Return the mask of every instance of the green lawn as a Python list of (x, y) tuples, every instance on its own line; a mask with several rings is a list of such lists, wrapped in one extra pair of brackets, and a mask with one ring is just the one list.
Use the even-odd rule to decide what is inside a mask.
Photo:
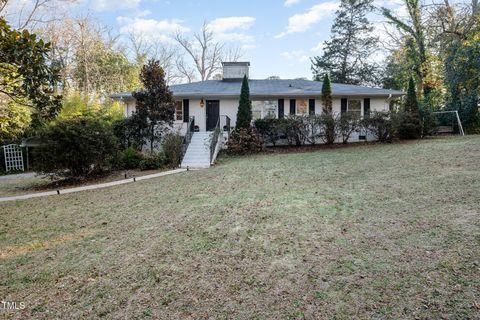
[(223, 159), (216, 167), (100, 190), (0, 204), (2, 222), (0, 226), (0, 299), (26, 302), (25, 310), (4, 312), (8, 317), (50, 319), (108, 318), (141, 319), (284, 319), (288, 318), (325, 319), (476, 319), (480, 318), (480, 136), (425, 140), (399, 144), (358, 146), (332, 150)]
[(41, 187), (50, 183), (50, 180), (46, 178), (44, 179), (38, 176), (33, 176), (23, 177), (19, 178), (18, 175), (9, 175), (8, 177), (0, 176), (0, 197), (19, 195), (27, 193), (34, 193), (36, 188), (41, 188)]

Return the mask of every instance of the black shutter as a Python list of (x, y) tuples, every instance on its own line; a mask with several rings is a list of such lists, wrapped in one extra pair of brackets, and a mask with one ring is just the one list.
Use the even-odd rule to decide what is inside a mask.
[(347, 108), (348, 100), (346, 98), (342, 98), (341, 101), (341, 114), (343, 114), (347, 112)]
[(183, 102), (183, 122), (189, 122), (189, 99), (184, 99)]
[(309, 99), (309, 113), (310, 115), (314, 115), (315, 113), (315, 99)]
[(370, 116), (370, 98), (365, 98), (364, 101), (364, 118), (369, 118)]
[(279, 119), (284, 118), (284, 99), (278, 99), (278, 117)]
[(290, 115), (295, 115), (296, 113), (296, 100), (294, 99), (290, 99)]

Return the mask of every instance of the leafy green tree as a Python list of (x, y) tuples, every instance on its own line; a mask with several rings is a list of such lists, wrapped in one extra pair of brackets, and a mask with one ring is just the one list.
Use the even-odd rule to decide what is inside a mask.
[(94, 38), (91, 45), (85, 50), (78, 50), (75, 54), (75, 66), (73, 74), (77, 85), (77, 89), (86, 95), (95, 94), (102, 96), (107, 96), (115, 92), (136, 89), (137, 85), (134, 79), (138, 77), (138, 69), (136, 65), (130, 62), (122, 52), (116, 50), (107, 44), (100, 38)]
[(386, 17), (389, 23), (397, 28), (405, 38), (404, 46), (408, 52), (408, 56), (412, 63), (412, 68), (419, 83), (419, 87), (423, 92), (424, 99), (429, 100), (432, 92), (435, 88), (436, 77), (433, 69), (432, 56), (428, 49), (427, 37), (425, 32), (427, 29), (423, 18), (424, 12), (420, 0), (403, 0), (409, 14), (405, 20), (395, 15), (388, 9), (382, 8), (383, 15)]
[(61, 107), (61, 96), (55, 93), (56, 86), (59, 79), (58, 74), (58, 70), (49, 66), (49, 55), (51, 48), (50, 43), (46, 43), (35, 35), (26, 30), (20, 31), (12, 29), (7, 23), (4, 18), (0, 18), (0, 94), (10, 99), (19, 104), (30, 106), (32, 109), (32, 125), (38, 127), (46, 121), (53, 119), (58, 113)]
[(447, 101), (447, 109), (459, 111), (459, 115), (465, 129), (470, 132), (476, 132), (480, 131), (480, 116), (478, 111), (478, 107), (480, 94), (480, 79), (478, 75), (480, 74), (480, 7), (477, 0), (472, 0), (470, 4), (467, 2), (461, 5), (451, 5), (448, 1), (444, 1), (442, 5), (439, 5), (435, 15), (436, 20), (439, 21), (437, 33), (435, 39), (439, 39), (440, 55), (443, 61), (445, 83), (447, 90), (446, 102)]
[(323, 74), (329, 72), (333, 82), (337, 83), (356, 84), (377, 84), (376, 75), (378, 66), (369, 59), (376, 49), (377, 42), (377, 38), (372, 35), (373, 27), (367, 16), (374, 8), (372, 4), (373, 0), (342, 0), (331, 30), (332, 35), (330, 40), (325, 42), (324, 49), (322, 56), (317, 56), (312, 59), (312, 69), (314, 77), (319, 80)]
[(30, 124), (31, 118), (31, 109), (27, 106), (16, 102), (7, 98), (4, 99), (0, 97), (0, 145), (18, 142), (24, 133), (28, 128)]
[(323, 108), (322, 106), (322, 110), (323, 114), (331, 114), (332, 112), (332, 105), (333, 101), (332, 96), (332, 90), (331, 86), (330, 77), (328, 73), (327, 72), (324, 76), (322, 86), (322, 93), (321, 97)]
[(61, 111), (58, 116), (59, 119), (64, 119), (85, 116), (98, 117), (106, 120), (112, 122), (123, 119), (124, 118), (123, 107), (121, 103), (117, 101), (107, 100), (101, 103), (96, 100), (92, 100), (88, 97), (77, 92), (74, 92), (64, 98)]
[(160, 65), (159, 61), (151, 59), (142, 68), (140, 75), (140, 80), (144, 88), (133, 93), (133, 96), (136, 100), (136, 110), (132, 116), (139, 119), (137, 121), (140, 125), (139, 131), (143, 132), (144, 137), (149, 141), (151, 153), (153, 152), (155, 143), (160, 141), (163, 133), (167, 127), (173, 123), (175, 108), (175, 104), (172, 93), (169, 89), (166, 83), (164, 70)]
[(411, 39), (407, 39), (406, 43), (402, 43), (400, 47), (393, 51), (386, 59), (383, 71), (382, 86), (389, 89), (406, 90), (408, 87), (408, 83), (414, 69), (415, 59), (412, 53), (412, 50), (409, 49), (410, 45), (408, 43), (412, 41)]
[(246, 76), (244, 76), (242, 83), (239, 103), (239, 107), (237, 113), (236, 128), (250, 128), (251, 124), (252, 116), (252, 107), (250, 97), (248, 80)]

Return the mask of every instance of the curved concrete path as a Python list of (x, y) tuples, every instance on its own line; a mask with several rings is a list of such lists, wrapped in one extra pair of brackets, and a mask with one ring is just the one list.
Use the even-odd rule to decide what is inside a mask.
[(65, 194), (83, 191), (87, 190), (91, 190), (103, 188), (135, 182), (173, 174), (187, 171), (187, 169), (176, 169), (174, 170), (166, 171), (158, 173), (136, 177), (115, 181), (110, 182), (70, 188), (56, 190), (29, 194), (15, 196), (3, 197), (0, 198), (0, 202), (11, 201), (41, 197)]

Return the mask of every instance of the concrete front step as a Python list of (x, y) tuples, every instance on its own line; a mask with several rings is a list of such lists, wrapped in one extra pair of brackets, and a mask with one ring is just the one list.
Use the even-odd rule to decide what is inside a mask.
[(211, 132), (195, 132), (192, 137), (191, 141), (188, 147), (181, 164), (181, 168), (208, 168), (210, 165), (210, 144)]

